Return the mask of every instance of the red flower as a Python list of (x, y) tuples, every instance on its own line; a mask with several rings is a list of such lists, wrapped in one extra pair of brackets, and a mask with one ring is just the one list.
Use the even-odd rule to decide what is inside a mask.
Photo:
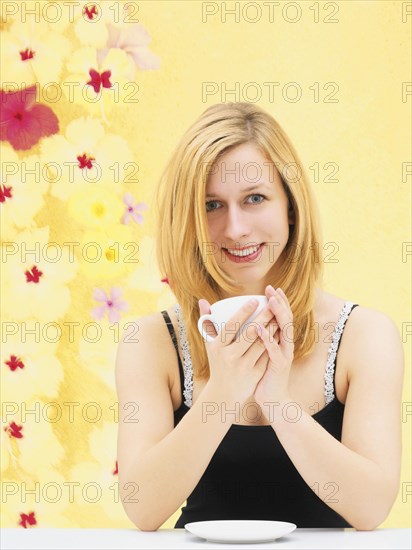
[(83, 10), (83, 15), (86, 14), (89, 20), (93, 20), (95, 15), (96, 17), (98, 14), (97, 10), (96, 5), (93, 5), (91, 9), (86, 5), (86, 6)]
[(18, 368), (23, 369), (25, 366), (23, 362), (22, 362), (20, 358), (14, 355), (11, 355), (9, 360), (4, 362), (10, 369), (11, 371), (15, 371)]
[(93, 69), (89, 69), (89, 74), (92, 79), (86, 83), (92, 86), (96, 94), (100, 92), (101, 87), (108, 88), (112, 87), (110, 80), (111, 75), (111, 71), (109, 70), (100, 73)]
[(0, 202), (5, 202), (7, 198), (12, 198), (12, 187), (8, 187), (4, 184), (0, 186)]
[(24, 529), (31, 525), (36, 525), (37, 523), (35, 516), (35, 512), (30, 512), (29, 514), (21, 513), (20, 516), (20, 520), (17, 525), (21, 525)]
[(38, 266), (33, 266), (30, 270), (26, 270), (25, 272), (26, 278), (26, 282), (30, 282), (39, 283), (40, 279), (40, 278), (43, 274), (43, 272), (39, 271), (37, 267)]
[(59, 123), (57, 118), (52, 109), (42, 104), (35, 104), (36, 98), (36, 86), (34, 85), (28, 88), (14, 92), (4, 92), (0, 89), (0, 141), (8, 141), (15, 150), (27, 150), (36, 144), (43, 137), (55, 134), (59, 131)]
[(9, 425), (4, 427), (4, 431), (8, 434), (10, 438), (13, 437), (17, 439), (19, 439), (23, 438), (23, 434), (21, 433), (23, 426), (21, 426), (17, 425), (13, 420)]

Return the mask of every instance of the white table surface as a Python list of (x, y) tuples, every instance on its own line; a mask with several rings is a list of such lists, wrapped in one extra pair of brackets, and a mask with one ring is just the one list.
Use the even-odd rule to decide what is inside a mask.
[(377, 529), (373, 531), (357, 531), (353, 529), (309, 529), (299, 528), (287, 536), (272, 542), (255, 544), (233, 544), (211, 543), (195, 536), (184, 529), (163, 529), (153, 532), (144, 532), (137, 529), (60, 529), (38, 528), (5, 528), (0, 531), (1, 541), (0, 546), (2, 550), (48, 549), (79, 549), (109, 550), (138, 549), (213, 549), (220, 548), (230, 550), (237, 548), (244, 550), (252, 548), (271, 549), (372, 549), (402, 550), (412, 548), (411, 529)]

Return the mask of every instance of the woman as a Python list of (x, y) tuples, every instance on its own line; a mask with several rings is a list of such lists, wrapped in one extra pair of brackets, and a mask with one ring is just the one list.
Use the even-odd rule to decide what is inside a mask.
[[(120, 493), (127, 516), (142, 530), (156, 530), (187, 500), (175, 527), (180, 528), (187, 522), (214, 519), (268, 519), (294, 522), (299, 527), (353, 527), (359, 530), (373, 530), (387, 518), (399, 490), (401, 443), (400, 407), (403, 373), (403, 350), (396, 324), (384, 314), (325, 292), (322, 288), (322, 245), (317, 210), (309, 182), (290, 140), (273, 117), (254, 104), (230, 103), (210, 106), (185, 133), (162, 176), (158, 190), (159, 228), (157, 239), (157, 260), (178, 302), (173, 308), (138, 319), (139, 342), (130, 344), (125, 337), (119, 346), (116, 367), (116, 382), (122, 416), (119, 426), (118, 451)], [(212, 303), (235, 295), (267, 295), (268, 307), (256, 318), (263, 328), (247, 338), (233, 339), (234, 327), (249, 317), (254, 306), (242, 307), (220, 331), (216, 341), (205, 343), (197, 329), (198, 316), (209, 311)], [(138, 405), (138, 421), (130, 421), (130, 402)], [(217, 336), (211, 323), (207, 328)]]

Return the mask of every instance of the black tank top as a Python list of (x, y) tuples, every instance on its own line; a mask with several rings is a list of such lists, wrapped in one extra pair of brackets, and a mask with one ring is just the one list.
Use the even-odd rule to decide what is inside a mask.
[[(353, 527), (326, 503), (339, 499), (339, 489), (332, 479), (328, 486), (310, 488), (301, 476), (280, 443), (272, 426), (248, 426), (232, 424), (219, 445), (197, 485), (189, 496), (174, 527), (182, 529), (187, 522), (214, 520), (271, 520), (293, 522), (300, 528), (336, 528)], [(356, 304), (346, 302), (341, 312), (332, 337), (325, 372), (325, 391), (326, 405), (311, 416), (339, 442), (341, 437), (344, 406), (335, 396), (334, 376), (336, 357), (346, 320)], [(179, 356), (176, 335), (167, 311), (162, 313), (175, 347), (178, 359), (182, 394), (182, 404), (174, 413), (174, 423), (175, 427), (192, 406), (193, 373), (191, 364), (189, 344), (186, 338), (180, 305), (175, 306), (179, 326), (179, 333), (185, 366), (185, 372)]]

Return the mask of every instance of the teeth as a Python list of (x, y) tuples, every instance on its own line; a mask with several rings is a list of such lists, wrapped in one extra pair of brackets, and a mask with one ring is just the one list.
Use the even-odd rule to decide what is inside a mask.
[(259, 246), (249, 248), (241, 251), (235, 250), (227, 249), (231, 254), (237, 256), (241, 256), (241, 257), (249, 255), (255, 252), (259, 249), (260, 245), (257, 245)]

